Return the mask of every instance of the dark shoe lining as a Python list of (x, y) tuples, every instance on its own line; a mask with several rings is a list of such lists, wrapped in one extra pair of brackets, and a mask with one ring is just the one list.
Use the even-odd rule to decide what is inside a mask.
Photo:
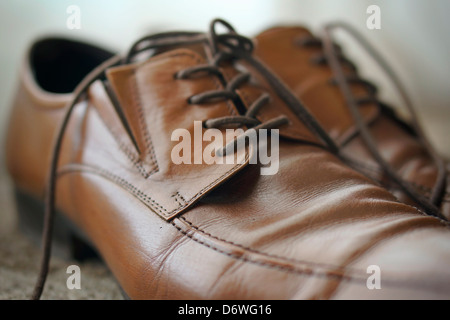
[(30, 65), (36, 81), (39, 86), (46, 91), (54, 93), (69, 93), (73, 91), (78, 83), (92, 70), (104, 61), (113, 56), (113, 53), (88, 44), (65, 39), (55, 38), (40, 40), (31, 48), (30, 55)]

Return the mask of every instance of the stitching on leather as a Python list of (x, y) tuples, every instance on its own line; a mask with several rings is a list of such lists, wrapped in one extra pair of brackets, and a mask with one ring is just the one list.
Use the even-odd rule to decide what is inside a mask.
[[(312, 276), (330, 278), (334, 278), (338, 280), (349, 282), (354, 282), (365, 285), (369, 275), (361, 270), (352, 269), (347, 267), (341, 267), (330, 265), (315, 263), (308, 261), (300, 261), (293, 259), (282, 257), (280, 257), (265, 253), (225, 240), (212, 236), (212, 238), (228, 243), (257, 254), (283, 260), (306, 265), (306, 268), (311, 268), (312, 269), (301, 270), (284, 266), (277, 265), (273, 263), (267, 262), (256, 261), (240, 256), (242, 255), (233, 254), (212, 246), (198, 239), (194, 238), (192, 234), (187, 233), (177, 226), (176, 226), (172, 220), (171, 224), (180, 232), (191, 239), (211, 249), (236, 259), (262, 266), (277, 269), (292, 273), (301, 274), (305, 274), (308, 276)], [(413, 284), (409, 284), (401, 280), (396, 280), (395, 275), (387, 275), (392, 278), (383, 277), (383, 283), (391, 286), (412, 288), (413, 289), (428, 289)], [(376, 243), (376, 245), (365, 251), (363, 255), (351, 263), (354, 263), (378, 246), (379, 243), (392, 239), (403, 234), (397, 233), (391, 237), (382, 240)], [(342, 272), (333, 271), (331, 272), (313, 270), (314, 268), (335, 269), (341, 270)], [(196, 230), (201, 232), (203, 231), (199, 229), (191, 223), (184, 217), (181, 218)], [(358, 272), (364, 275), (357, 275)], [(210, 236), (205, 231), (204, 234)]]
[(318, 263), (307, 261), (298, 260), (291, 258), (283, 257), (264, 252), (256, 250), (246, 246), (215, 236), (203, 230), (196, 226), (190, 221), (183, 216), (178, 219), (183, 220), (193, 228), (199, 232), (211, 238), (233, 245), (247, 251), (267, 256), (273, 258), (287, 261), (300, 264), (307, 264), (313, 266), (322, 268), (337, 269), (341, 269), (347, 271), (351, 271), (355, 273), (363, 272), (359, 270), (353, 270), (349, 268), (339, 267), (337, 266)]
[(154, 166), (156, 171), (159, 171), (159, 168), (152, 142), (147, 126), (145, 119), (145, 114), (144, 109), (142, 106), (141, 97), (138, 86), (136, 74), (136, 70), (134, 68), (133, 71), (131, 79), (132, 79), (131, 84), (132, 82), (131, 88), (133, 99), (136, 103), (138, 111), (139, 125), (141, 129), (144, 134), (144, 138), (147, 150), (149, 152), (149, 156)]
[(186, 206), (187, 202), (183, 196), (177, 191), (176, 193), (171, 196), (176, 201), (180, 207)]
[[(169, 213), (169, 215), (177, 211), (180, 211), (188, 206), (190, 204), (186, 201), (190, 201), (202, 195), (208, 189), (218, 181), (222, 180), (222, 179), (240, 168), (240, 164), (238, 164), (234, 166), (229, 170), (222, 175), (206, 186), (198, 192), (188, 200), (184, 200), (187, 202), (183, 205), (173, 210)], [(248, 154), (246, 154), (245, 162), (246, 161), (248, 160)]]
[[(138, 85), (137, 86), (136, 70), (133, 70), (132, 84), (131, 89), (134, 100), (137, 103), (140, 126), (141, 129), (144, 133), (144, 137), (149, 153), (150, 158), (154, 167), (152, 170), (147, 171), (144, 167), (144, 162), (140, 159), (138, 154), (128, 147), (125, 143), (121, 141), (120, 137), (115, 133), (111, 129), (105, 122), (105, 120), (98, 114), (98, 110), (94, 107), (94, 108), (102, 122), (118, 143), (119, 147), (127, 156), (143, 177), (146, 178), (159, 171), (159, 167), (152, 141), (145, 122), (145, 117), (140, 97)], [(199, 58), (187, 53), (177, 53), (168, 56), (160, 57), (147, 61), (141, 65), (143, 66), (148, 65), (155, 61), (166, 59), (169, 57), (186, 56), (192, 59), (197, 63), (202, 62)], [(213, 79), (215, 85), (218, 90), (220, 88), (220, 84), (217, 79)], [(230, 112), (234, 114), (234, 110), (228, 106)]]
[[(172, 221), (168, 221), (168, 223), (172, 224), (178, 231), (192, 240), (197, 242), (213, 250), (238, 260), (282, 271), (303, 275), (330, 278), (335, 278), (336, 280), (357, 282), (357, 280), (361, 281), (361, 279), (365, 285), (366, 277), (359, 278), (354, 276), (346, 275), (342, 273), (320, 272), (309, 269), (302, 270), (290, 268), (274, 264), (275, 263), (264, 262), (251, 260), (242, 256), (230, 253), (213, 246), (193, 237), (194, 236), (184, 231)], [(143, 198), (132, 192), (134, 194), (143, 201), (148, 204), (148, 203), (145, 199), (152, 199), (136, 187), (127, 181), (107, 171), (97, 167), (74, 164), (78, 168), (73, 168), (73, 165), (67, 165), (59, 170), (58, 173), (61, 174), (73, 172), (80, 172), (98, 174), (101, 176), (119, 184), (120, 186), (124, 187), (129, 191), (137, 191), (145, 197)], [(383, 283), (402, 284), (402, 282), (395, 281), (391, 281), (385, 277), (384, 278)], [(320, 264), (316, 264), (307, 261), (303, 262), (299, 262), (297, 263), (320, 267)], [(335, 266), (335, 268), (347, 271), (358, 272), (358, 270), (352, 270), (348, 268)], [(266, 253), (260, 252), (256, 250), (252, 249), (253, 252), (271, 257)], [(83, 167), (90, 170), (81, 170)], [(126, 188), (127, 186), (133, 187), (133, 189)], [(287, 261), (289, 261), (288, 258), (281, 258)], [(112, 177), (116, 177), (119, 179), (112, 179)], [(120, 183), (122, 180), (125, 184)], [(153, 205), (149, 207), (153, 209)], [(157, 204), (153, 199), (152, 201)]]
[(187, 202), (183, 196), (178, 192), (177, 191), (177, 195), (185, 202)]
[[(84, 165), (76, 165), (81, 167), (85, 167), (91, 170), (82, 170), (82, 168), (74, 168), (69, 165), (67, 165), (59, 170), (59, 174), (69, 173), (73, 171), (78, 172), (94, 173), (106, 178), (118, 184), (136, 196), (142, 201), (150, 205), (151, 208), (162, 214), (164, 213), (158, 209), (153, 207), (153, 203), (158, 204), (163, 210), (168, 211), (132, 184), (125, 180), (113, 174), (106, 170), (99, 168), (90, 166), (88, 167)], [(170, 223), (183, 234), (193, 240), (209, 248), (234, 258), (246, 261), (247, 259), (232, 254), (219, 249), (192, 237), (180, 228), (171, 220)], [(283, 258), (274, 256), (248, 248), (251, 252), (279, 259), (291, 260), (292, 262), (308, 264), (314, 266), (314, 264), (309, 262), (302, 262), (291, 259)], [(268, 266), (280, 269), (281, 270), (286, 270), (286, 268), (272, 264), (248, 260), (251, 262), (256, 264)], [(247, 248), (241, 245), (209, 235), (213, 238), (236, 246), (246, 250)], [(306, 272), (297, 270), (297, 272), (289, 268), (287, 271), (294, 271), (295, 273), (312, 274), (314, 271)], [(184, 219), (190, 225), (195, 228), (192, 223)], [(173, 197), (179, 194), (178, 192), (171, 197)], [(149, 204), (148, 200), (152, 201), (152, 204)], [(318, 267), (319, 263), (315, 266)], [(196, 229), (200, 231), (202, 230)]]
[[(175, 209), (169, 212), (160, 204), (148, 196), (124, 179), (117, 176), (106, 170), (92, 166), (88, 166), (79, 164), (81, 166), (85, 166), (91, 168), (91, 171), (95, 171), (102, 175), (118, 183), (128, 189), (139, 198), (149, 205), (154, 210), (158, 213), (167, 218), (175, 212), (180, 211), (190, 204), (187, 202), (199, 196), (218, 181), (222, 179), (226, 176), (237, 170), (240, 166), (239, 164), (236, 165), (198, 192), (188, 200), (186, 200), (177, 192), (178, 194), (185, 203), (183, 204), (177, 199), (175, 199), (179, 206)], [(145, 118), (141, 102), (139, 98), (137, 82), (135, 71), (133, 71), (134, 87), (133, 89), (135, 101), (136, 101), (140, 110), (139, 113), (140, 125), (144, 132), (146, 143), (149, 143), (150, 149), (153, 156), (152, 158), (157, 166), (156, 169), (151, 171), (153, 173), (159, 170), (157, 162), (154, 156), (154, 152), (150, 137), (144, 118)], [(201, 63), (200, 59), (191, 54), (185, 53), (177, 53), (169, 56), (161, 57), (157, 60), (161, 60), (165, 58), (179, 56), (185, 56), (189, 57), (198, 63)], [(151, 59), (142, 64), (143, 65), (151, 64), (158, 59)], [(146, 197), (150, 200), (151, 204), (146, 201)], [(248, 160), (248, 155), (247, 153), (245, 160)], [(129, 157), (133, 155), (130, 154)]]
[[(222, 250), (205, 242), (195, 238), (190, 234), (178, 227), (173, 221), (169, 222), (181, 233), (192, 240), (208, 248), (235, 259), (265, 267), (268, 267), (272, 269), (277, 269), (281, 271), (304, 275), (311, 276), (315, 276), (329, 278), (335, 278), (336, 280), (357, 281), (362, 281), (361, 284), (365, 282), (366, 279), (362, 277), (360, 278), (353, 276), (349, 276), (342, 273), (320, 272), (316, 270), (306, 268), (302, 270), (297, 268), (290, 268), (286, 266), (277, 265), (273, 263), (252, 260), (248, 258)], [(310, 264), (308, 261), (303, 264)], [(264, 255), (268, 254), (262, 253), (258, 254)], [(258, 253), (257, 251), (253, 252)]]
[[(61, 173), (65, 171), (74, 171), (89, 172), (96, 173), (115, 182), (124, 187), (143, 201), (149, 205), (151, 209), (163, 216), (169, 218), (174, 213), (182, 210), (190, 205), (189, 201), (190, 201), (202, 195), (204, 192), (218, 181), (222, 179), (226, 176), (239, 169), (240, 165), (238, 164), (234, 166), (229, 170), (209, 184), (202, 189), (193, 196), (188, 200), (183, 200), (187, 203), (176, 208), (169, 212), (167, 209), (128, 181), (104, 169), (95, 166), (82, 164), (75, 164), (71, 165), (69, 164), (64, 167), (57, 172)], [(245, 162), (248, 160), (248, 154), (246, 154)], [(149, 203), (147, 199), (151, 201)], [(65, 170), (64, 168), (69, 168)], [(75, 168), (72, 166), (76, 166)], [(179, 205), (181, 204), (177, 202)]]
[(167, 214), (167, 210), (160, 204), (135, 186), (124, 179), (104, 169), (93, 166), (78, 164), (70, 165), (65, 165), (65, 166), (58, 170), (58, 174), (61, 174), (73, 172), (78, 172), (93, 173), (103, 177), (123, 187), (138, 198), (149, 206), (153, 210), (161, 215), (165, 216)]
[[(137, 82), (136, 72), (137, 70), (133, 68), (133, 74), (132, 89), (133, 97), (138, 107), (138, 113), (139, 121), (141, 129), (144, 133), (144, 137), (149, 153), (151, 159), (156, 167), (146, 178), (150, 176), (153, 173), (159, 171), (159, 168), (155, 152), (148, 129), (146, 123), (145, 118), (145, 114), (140, 97), (139, 88)], [(186, 52), (180, 53), (179, 52), (173, 54), (161, 57), (157, 57), (156, 59), (151, 59), (143, 63), (142, 66), (150, 65), (156, 61), (174, 57), (185, 56), (192, 59), (196, 63), (198, 64), (202, 62), (200, 58), (192, 54)], [(211, 76), (211, 79), (216, 88), (219, 89), (223, 88), (217, 78)], [(230, 114), (235, 114), (235, 109), (229, 104), (229, 100), (225, 103)]]
[[(354, 274), (352, 275), (345, 274), (348, 272), (340, 273), (329, 271), (322, 271), (314, 270), (314, 264), (310, 262), (301, 262), (306, 265), (304, 269), (279, 265), (273, 263), (253, 260), (241, 255), (235, 254), (220, 249), (205, 242), (193, 237), (193, 233), (192, 235), (178, 227), (173, 221), (169, 222), (181, 233), (185, 236), (198, 243), (212, 250), (241, 261), (268, 268), (290, 273), (312, 277), (332, 279), (342, 282), (350, 282), (361, 285), (366, 285), (366, 282), (369, 275), (359, 276)], [(430, 289), (426, 288), (393, 278), (387, 278), (385, 274), (383, 277), (383, 284), (389, 286), (422, 290), (427, 291), (433, 291)], [(349, 269), (342, 267), (335, 267), (338, 269), (349, 271)], [(261, 253), (259, 254), (266, 255), (265, 253)], [(358, 271), (356, 269), (352, 272)], [(319, 268), (319, 265), (315, 266)]]
[(111, 134), (121, 150), (138, 170), (141, 175), (145, 178), (147, 178), (154, 173), (158, 171), (157, 167), (149, 171), (144, 168), (143, 163), (141, 159), (139, 159), (139, 155), (132, 149), (128, 147), (126, 143), (122, 141), (118, 135), (108, 126), (103, 118), (98, 112), (97, 108), (93, 107), (92, 109), (97, 113), (98, 117), (103, 124), (107, 131)]
[[(297, 263), (309, 264), (313, 266), (325, 268), (339, 268), (346, 271), (350, 271), (356, 273), (363, 271), (353, 269), (346, 267), (339, 267), (331, 265), (324, 264), (298, 260), (294, 259), (275, 255), (259, 251), (231, 241), (215, 236), (210, 233), (203, 230), (196, 226), (184, 216), (179, 218), (179, 219), (184, 221), (197, 231), (207, 236), (212, 238), (235, 246), (245, 250), (259, 254), (265, 255), (272, 258), (284, 260), (292, 262)], [(394, 238), (405, 233), (396, 233), (391, 236), (385, 239), (381, 240), (382, 241)], [(327, 225), (327, 227), (334, 226), (338, 226), (344, 223), (334, 223), (336, 224)], [(442, 225), (448, 228), (449, 227), (447, 224), (443, 223), (439, 220)], [(363, 253), (365, 254), (373, 248), (371, 248)], [(424, 213), (423, 216), (428, 217)]]

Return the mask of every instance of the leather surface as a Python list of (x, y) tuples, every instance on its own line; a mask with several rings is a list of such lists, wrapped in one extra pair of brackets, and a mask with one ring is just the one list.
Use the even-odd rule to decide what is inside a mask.
[[(218, 86), (212, 75), (192, 79), (174, 79), (173, 74), (180, 69), (202, 63), (203, 58), (191, 50), (177, 49), (156, 56), (144, 62), (110, 69), (108, 78), (131, 126), (141, 152), (137, 153), (134, 145), (127, 136), (100, 81), (91, 85), (86, 100), (79, 103), (66, 133), (60, 160), (56, 194), (58, 207), (89, 236), (128, 295), (135, 299), (273, 299), (450, 298), (450, 234), (447, 225), (435, 218), (423, 215), (412, 207), (398, 202), (393, 195), (347, 165), (312, 141), (307, 142), (284, 135), (280, 141), (280, 166), (277, 175), (261, 176), (259, 165), (174, 165), (170, 159), (170, 151), (175, 142), (169, 141), (173, 128), (192, 130), (193, 121), (235, 113), (233, 103), (215, 102), (199, 105), (186, 105), (186, 98)], [(21, 76), (21, 84), (12, 111), (6, 148), (8, 168), (17, 186), (38, 198), (42, 198), (52, 141), (65, 104), (71, 95), (56, 95), (40, 90), (25, 66)], [(366, 285), (368, 265), (378, 265), (381, 269), (381, 290), (369, 290)], [(276, 114), (276, 110), (286, 111), (277, 98), (262, 117)], [(262, 88), (242, 87), (238, 94), (252, 96)], [(253, 150), (244, 150), (240, 156), (247, 157)]]
[[(265, 31), (256, 37), (256, 44), (255, 54), (266, 63), (279, 75), (305, 105), (315, 116), (332, 137), (342, 146), (342, 151), (352, 160), (351, 165), (357, 170), (372, 178), (395, 194), (402, 201), (414, 205), (413, 201), (388, 179), (382, 169), (370, 154), (361, 138), (357, 134), (352, 116), (338, 87), (328, 82), (333, 76), (331, 69), (325, 65), (319, 66), (311, 62), (314, 56), (321, 53), (322, 48), (305, 48), (298, 44), (301, 40), (312, 35), (310, 31), (302, 27), (277, 27)], [(380, 111), (377, 105), (373, 103), (360, 106), (363, 116), (370, 128), (381, 154), (397, 171), (403, 179), (425, 196), (429, 196), (437, 176), (437, 168), (433, 161), (419, 142), (403, 125), (387, 114)], [(450, 177), (447, 170), (447, 188), (440, 206), (442, 212), (449, 220), (450, 216)], [(365, 96), (363, 86), (351, 85), (355, 97)]]

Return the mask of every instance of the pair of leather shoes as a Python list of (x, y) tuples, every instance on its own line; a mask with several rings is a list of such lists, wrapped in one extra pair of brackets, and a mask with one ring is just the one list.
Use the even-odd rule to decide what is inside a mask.
[[(6, 143), (7, 164), (19, 194), (45, 206), (41, 271), (33, 296), (39, 298), (45, 282), (51, 250), (51, 239), (56, 215), (60, 213), (70, 221), (68, 230), (97, 249), (128, 296), (134, 299), (381, 299), (450, 298), (450, 234), (445, 217), (449, 217), (448, 186), (445, 164), (432, 149), (415, 124), (411, 125), (397, 117), (390, 107), (377, 100), (374, 86), (358, 77), (355, 66), (343, 56), (341, 49), (331, 41), (331, 27), (321, 41), (303, 28), (275, 28), (262, 33), (253, 40), (239, 34), (225, 21), (218, 19), (212, 22), (208, 32), (172, 32), (156, 34), (140, 39), (122, 56), (88, 44), (57, 38), (39, 40), (29, 49), (20, 77), (20, 84), (12, 110)], [(172, 152), (179, 142), (173, 139), (174, 130), (181, 129), (195, 137), (196, 121), (204, 123), (200, 130), (217, 129), (226, 141), (229, 129), (241, 128), (245, 135), (263, 128), (279, 130), (268, 139), (278, 139), (278, 171), (272, 175), (261, 175), (262, 163), (250, 163), (260, 145), (245, 145), (226, 157), (234, 157), (234, 161), (219, 163), (173, 163)], [(192, 159), (204, 153), (209, 144), (203, 143), (189, 154)], [(215, 151), (223, 147), (218, 141), (211, 141)], [(220, 24), (226, 32), (216, 32)]]

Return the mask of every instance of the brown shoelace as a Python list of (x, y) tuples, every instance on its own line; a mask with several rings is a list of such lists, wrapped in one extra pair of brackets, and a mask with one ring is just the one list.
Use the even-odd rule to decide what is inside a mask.
[[(438, 208), (442, 200), (446, 186), (446, 173), (445, 162), (438, 154), (431, 145), (424, 134), (419, 123), (418, 118), (406, 91), (388, 63), (381, 56), (355, 29), (344, 23), (333, 23), (325, 26), (322, 39), (310, 36), (300, 39), (299, 44), (303, 46), (323, 47), (323, 53), (312, 58), (311, 62), (320, 65), (326, 64), (330, 66), (334, 75), (331, 83), (337, 85), (342, 93), (361, 137), (369, 151), (388, 177), (396, 184), (427, 213), (445, 220), (445, 218)], [(435, 163), (438, 171), (436, 180), (429, 198), (425, 197), (418, 191), (410, 186), (382, 156), (377, 144), (361, 114), (359, 106), (366, 103), (377, 103), (383, 110), (387, 110), (391, 115), (395, 116), (394, 112), (376, 98), (377, 90), (374, 85), (358, 76), (356, 66), (342, 54), (341, 47), (333, 42), (332, 33), (336, 29), (342, 29), (352, 36), (381, 67), (393, 83), (400, 94), (411, 117), (412, 130)], [(368, 95), (364, 97), (355, 97), (350, 86), (355, 84), (365, 86)], [(348, 68), (351, 72), (346, 72), (344, 67)]]
[[(169, 48), (173, 46), (189, 45), (202, 43), (209, 47), (213, 55), (213, 59), (209, 64), (186, 69), (176, 74), (176, 78), (188, 78), (200, 73), (213, 74), (217, 76), (225, 88), (224, 90), (215, 90), (195, 95), (189, 98), (188, 103), (203, 103), (217, 99), (230, 100), (234, 102), (237, 108), (243, 103), (235, 91), (238, 86), (249, 80), (250, 75), (245, 73), (238, 74), (228, 84), (220, 71), (219, 64), (226, 60), (245, 60), (262, 75), (286, 104), (326, 146), (321, 146), (336, 154), (338, 150), (337, 146), (315, 119), (283, 82), (252, 54), (253, 44), (251, 40), (241, 35), (237, 34), (232, 26), (224, 20), (218, 19), (212, 21), (208, 34), (189, 32), (168, 32), (144, 37), (135, 42), (124, 57), (115, 56), (106, 61), (89, 73), (81, 83), (76, 87), (72, 101), (67, 105), (64, 115), (57, 133), (53, 147), (45, 197), (45, 205), (44, 226), (42, 238), (42, 257), (39, 274), (31, 299), (39, 299), (42, 293), (48, 273), (51, 250), (51, 245), (55, 207), (57, 171), (59, 156), (65, 131), (75, 108), (84, 96), (87, 89), (95, 81), (99, 79), (105, 79), (105, 71), (110, 67), (130, 63), (141, 54), (163, 48)], [(248, 109), (243, 115), (218, 118), (204, 121), (205, 128), (233, 124), (245, 126), (251, 130), (274, 128), (288, 123), (286, 116), (280, 116), (262, 123), (255, 116), (260, 109), (268, 102), (270, 97), (266, 94), (262, 94)], [(131, 133), (130, 127), (120, 107), (116, 103), (115, 110), (133, 142), (135, 139)], [(221, 34), (216, 33), (216, 25), (222, 25), (228, 31)], [(105, 81), (105, 87), (109, 93), (114, 105), (114, 99)], [(246, 133), (236, 139), (245, 138)]]

